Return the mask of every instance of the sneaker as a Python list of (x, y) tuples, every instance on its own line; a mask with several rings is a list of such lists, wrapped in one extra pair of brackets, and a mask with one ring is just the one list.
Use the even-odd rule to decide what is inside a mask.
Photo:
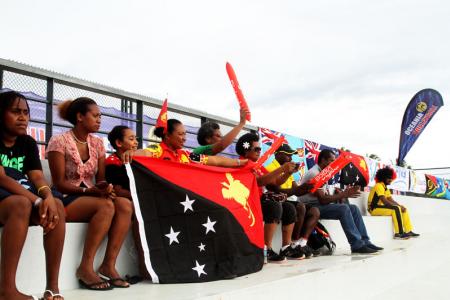
[(379, 247), (371, 243), (368, 243), (366, 246), (369, 248), (379, 251), (384, 250), (384, 249), (385, 248)]
[(408, 236), (413, 238), (418, 237), (421, 235), (416, 233), (415, 233), (411, 231), (405, 234), (408, 235)]
[(282, 255), (286, 257), (288, 259), (294, 259), (298, 260), (303, 259), (305, 258), (305, 254), (302, 251), (300, 247), (293, 248), (290, 244), (289, 246), (285, 248), (286, 249), (280, 251), (280, 255)]
[(304, 253), (306, 259), (308, 259), (312, 257), (313, 255), (313, 250), (307, 245), (303, 246), (305, 247), (300, 247), (302, 252)]
[(279, 254), (278, 254), (271, 249), (268, 249), (267, 252), (267, 261), (273, 263), (280, 263), (286, 260), (285, 257)]
[(363, 246), (357, 249), (351, 250), (352, 254), (373, 254), (378, 253), (378, 251), (374, 249), (370, 248), (367, 246)]
[(410, 236), (406, 233), (397, 233), (394, 235), (394, 239), (398, 239), (405, 240), (410, 238)]

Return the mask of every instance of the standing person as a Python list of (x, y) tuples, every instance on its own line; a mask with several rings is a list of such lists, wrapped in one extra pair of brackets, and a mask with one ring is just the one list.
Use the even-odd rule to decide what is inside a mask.
[(411, 237), (418, 237), (420, 235), (412, 231), (412, 226), (408, 212), (405, 206), (398, 203), (392, 198), (391, 193), (387, 186), (392, 183), (396, 176), (395, 171), (389, 167), (381, 168), (376, 172), (375, 181), (377, 182), (370, 192), (368, 199), (368, 210), (371, 215), (376, 216), (392, 216), (394, 227), (394, 239), (407, 239)]
[[(356, 205), (343, 203), (344, 199), (349, 198), (357, 198), (360, 194), (359, 187), (352, 187), (334, 194), (330, 195), (327, 184), (325, 185), (312, 194), (308, 194), (300, 197), (301, 200), (319, 208), (321, 219), (335, 219), (339, 220), (349, 243), (351, 248), (351, 252), (357, 254), (370, 254), (375, 253), (383, 249), (371, 243), (361, 213)], [(318, 156), (318, 163), (305, 174), (300, 183), (307, 182), (313, 178), (336, 159), (335, 155), (330, 149), (323, 149)]]
[[(300, 247), (301, 251), (304, 253), (306, 258), (311, 258), (313, 251), (307, 244), (308, 238), (314, 229), (320, 217), (320, 213), (318, 209), (310, 205), (306, 205), (297, 200), (297, 196), (300, 196), (306, 193), (298, 193), (299, 186), (295, 181), (292, 175), (279, 185), (275, 186), (269, 186), (268, 189), (284, 193), (288, 196), (287, 200), (296, 210), (297, 216), (292, 233), (293, 247)], [(274, 152), (275, 159), (266, 167), (268, 171), (274, 171), (284, 164), (292, 161), (292, 155), (297, 152), (291, 148), (288, 144), (283, 144)]]
[(202, 125), (199, 130), (197, 134), (197, 138), (198, 142), (201, 146), (197, 147), (192, 152), (196, 154), (215, 155), (225, 150), (225, 149), (234, 142), (233, 141), (246, 124), (246, 115), (248, 114), (248, 110), (244, 109), (240, 109), (240, 122), (229, 132), (223, 137), (221, 132), (219, 124), (212, 122), (207, 122)]
[[(278, 168), (271, 172), (263, 167), (255, 171), (257, 182), (260, 187), (261, 206), (263, 214), (264, 226), (264, 239), (267, 250), (267, 256), (268, 262), (279, 262), (285, 260), (285, 256), (292, 259), (301, 259), (306, 257), (299, 247), (292, 247), (292, 242), (291, 238), (296, 218), (296, 210), (294, 205), (285, 201), (288, 195), (281, 193), (274, 193), (268, 192), (264, 193), (263, 187), (269, 185), (279, 186), (288, 179), (299, 168), (294, 162), (285, 162)], [(260, 156), (261, 148), (259, 144), (259, 138), (256, 134), (248, 133), (239, 138), (236, 144), (236, 152), (243, 158), (249, 159), (251, 161), (256, 162)], [(272, 249), (272, 240), (280, 220), (282, 224), (282, 246), (279, 255)], [(301, 188), (304, 194), (309, 190), (307, 185)], [(300, 193), (300, 186), (297, 191)]]
[[(59, 111), (61, 118), (71, 123), (74, 127), (63, 134), (52, 137), (47, 148), (48, 159), (53, 181), (57, 189), (65, 195), (63, 202), (65, 206), (67, 222), (89, 222), (81, 262), (76, 272), (80, 285), (85, 288), (95, 290), (108, 290), (114, 287), (124, 288), (129, 287), (129, 283), (120, 277), (115, 267), (116, 260), (131, 223), (133, 209), (131, 201), (127, 198), (116, 196), (111, 185), (105, 181), (105, 151), (102, 139), (92, 134), (99, 130), (101, 122), (101, 112), (95, 101), (89, 98), (81, 97), (72, 101), (68, 100), (59, 105)], [(107, 250), (103, 261), (96, 274), (93, 266), (95, 255), (103, 238), (108, 234)], [(103, 280), (100, 275), (108, 280)]]
[[(54, 197), (44, 177), (36, 141), (26, 133), (27, 128), (30, 118), (30, 109), (24, 96), (14, 91), (0, 93), (0, 222), (3, 226), (1, 242), (0, 291), (0, 300), (37, 299), (33, 296), (27, 296), (18, 291), (16, 285), (16, 273), (19, 260), (27, 234), (29, 223), (42, 226), (44, 231), (44, 246), (46, 261), (47, 280), (43, 300), (60, 300), (64, 298), (59, 292), (58, 280), (65, 235), (65, 217), (64, 208), (60, 200)], [(34, 186), (29, 190), (24, 186)], [(22, 186), (18, 181), (26, 183)]]

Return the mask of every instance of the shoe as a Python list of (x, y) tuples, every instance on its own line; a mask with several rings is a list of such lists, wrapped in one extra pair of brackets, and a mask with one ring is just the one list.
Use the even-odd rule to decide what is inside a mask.
[(267, 252), (267, 261), (273, 263), (280, 263), (285, 261), (286, 260), (285, 257), (279, 254), (278, 254), (271, 249), (268, 249)]
[(410, 238), (410, 236), (406, 233), (397, 233), (394, 235), (394, 239), (398, 239), (405, 240)]
[(416, 233), (415, 233), (411, 231), (405, 234), (408, 235), (408, 236), (413, 238), (418, 237), (421, 235)]
[(352, 254), (373, 254), (378, 253), (378, 251), (374, 249), (370, 248), (367, 246), (362, 246), (362, 247), (352, 250)]
[(371, 243), (367, 243), (369, 244), (366, 244), (366, 247), (379, 251), (384, 250), (384, 248), (380, 247), (377, 246)]
[(312, 257), (313, 255), (313, 251), (308, 245), (304, 245), (306, 246), (300, 248), (301, 250), (304, 254), (306, 259), (308, 259)]
[(99, 287), (107, 281), (102, 281), (89, 284), (88, 284), (81, 279), (78, 279), (80, 286), (86, 289), (100, 291), (104, 291), (111, 290), (114, 288), (109, 284), (105, 287)]
[(305, 254), (302, 251), (300, 247), (293, 248), (290, 244), (289, 246), (285, 248), (286, 249), (280, 251), (280, 255), (282, 255), (289, 259), (293, 259), (300, 260), (305, 258)]

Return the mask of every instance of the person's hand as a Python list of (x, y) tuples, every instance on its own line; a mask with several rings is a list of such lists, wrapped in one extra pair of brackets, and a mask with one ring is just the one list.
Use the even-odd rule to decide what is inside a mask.
[(292, 162), (287, 162), (283, 164), (282, 168), (284, 173), (288, 173), (290, 174), (295, 173), (298, 169), (298, 165), (294, 162), (290, 161)]
[(306, 194), (309, 193), (314, 186), (314, 185), (308, 182), (302, 184), (301, 185), (296, 187), (295, 195), (297, 196), (301, 196)]
[(124, 164), (129, 163), (133, 162), (132, 161), (132, 158), (134, 155), (135, 150), (132, 149), (128, 150), (123, 153), (122, 152), (121, 159)]
[(45, 234), (54, 229), (59, 222), (59, 217), (57, 208), (55, 200), (52, 195), (50, 195), (44, 199), (39, 205), (39, 224), (43, 227), (44, 233)]
[(400, 205), (401, 210), (403, 213), (407, 211), (406, 207), (405, 207), (402, 205)]
[(246, 117), (249, 112), (249, 110), (247, 109), (240, 109), (240, 122), (238, 123), (243, 124), (247, 123), (246, 122)]
[(343, 193), (345, 193), (345, 198), (356, 198), (360, 196), (360, 193), (359, 186), (354, 186), (346, 189)]

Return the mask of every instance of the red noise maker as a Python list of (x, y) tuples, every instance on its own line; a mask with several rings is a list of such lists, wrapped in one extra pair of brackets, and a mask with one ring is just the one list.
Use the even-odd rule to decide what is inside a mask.
[(165, 128), (164, 129), (163, 133), (167, 133), (167, 108), (168, 104), (167, 103), (168, 101), (166, 97), (163, 104), (155, 126), (156, 128), (161, 127)]
[(346, 166), (351, 163), (357, 168), (364, 177), (367, 183), (369, 179), (368, 167), (363, 157), (353, 154), (349, 152), (341, 151), (340, 156), (325, 168), (317, 175), (312, 179), (308, 182), (313, 185), (311, 192), (312, 194), (316, 191), (332, 178), (336, 174)]
[(281, 136), (274, 140), (274, 141), (271, 147), (265, 152), (263, 156), (260, 157), (254, 165), (253, 168), (255, 170), (259, 169), (263, 164), (279, 147), (286, 141), (284, 137), (285, 136)]
[(246, 109), (248, 112), (246, 116), (246, 121), (251, 121), (251, 115), (248, 106), (241, 89), (235, 73), (233, 68), (230, 63), (226, 62), (226, 70), (236, 95), (241, 109)]

